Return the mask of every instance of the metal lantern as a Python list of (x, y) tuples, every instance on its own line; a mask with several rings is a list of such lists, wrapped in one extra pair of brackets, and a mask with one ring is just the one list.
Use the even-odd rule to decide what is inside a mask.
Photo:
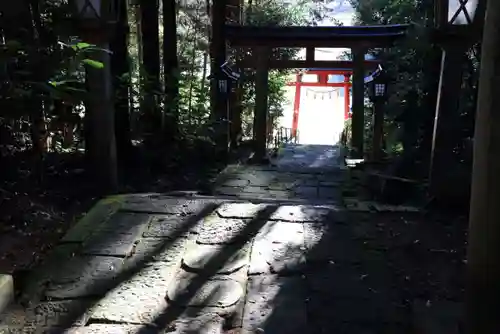
[(233, 69), (228, 60), (220, 66), (220, 73), (213, 73), (207, 76), (207, 80), (218, 79), (218, 85), (220, 91), (226, 93), (228, 90), (228, 83), (238, 81), (242, 75), (240, 73)]
[(118, 5), (122, 2), (115, 0), (68, 0), (73, 12), (73, 17), (77, 19), (81, 23), (88, 25), (107, 25), (116, 23), (118, 21), (119, 11)]
[(484, 0), (435, 0), (436, 24), (437, 28), (444, 28), (448, 26), (467, 25), (471, 25), (474, 23), (476, 16), (479, 17), (484, 14)]
[(388, 83), (387, 78), (384, 73), (385, 72), (380, 72), (370, 83), (369, 93), (371, 101), (375, 101), (386, 100), (387, 98), (387, 89)]

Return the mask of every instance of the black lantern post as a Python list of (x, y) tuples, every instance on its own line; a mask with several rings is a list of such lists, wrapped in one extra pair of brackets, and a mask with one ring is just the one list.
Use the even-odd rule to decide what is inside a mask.
[(82, 35), (85, 39), (100, 40), (109, 39), (119, 18), (121, 0), (68, 0), (71, 9), (72, 21), (76, 27), (78, 33)]
[(118, 185), (117, 173), (113, 94), (109, 42), (119, 15), (117, 5), (122, 1), (114, 0), (69, 0), (77, 33), (85, 42), (95, 46), (84, 50), (86, 57), (95, 61), (86, 64), (86, 79), (88, 88), (85, 109), (85, 123), (89, 128), (86, 144), (86, 150), (89, 160), (89, 166), (91, 170), (96, 184), (100, 185), (102, 191), (106, 193), (115, 191)]
[(458, 31), (465, 32), (474, 26), (478, 26), (477, 29), (481, 31), (484, 20), (484, 16), (486, 1), (484, 0), (434, 0), (435, 18), (435, 27), (445, 33), (457, 33)]
[(230, 121), (232, 118), (230, 114), (231, 108), (229, 104), (229, 96), (231, 93), (235, 82), (239, 80), (241, 75), (233, 66), (229, 61), (225, 61), (220, 67), (218, 72), (210, 74), (206, 79), (212, 80), (216, 80), (216, 85), (217, 92), (220, 96), (224, 104), (223, 108), (225, 109), (224, 117), (219, 119), (217, 125), (218, 128), (216, 132), (216, 136), (224, 136), (224, 138), (220, 138), (220, 142), (224, 146), (224, 156), (227, 152), (231, 140)]
[(388, 82), (387, 77), (381, 66), (376, 71), (369, 76), (369, 80), (371, 80), (369, 83), (369, 96), (371, 101), (375, 103), (376, 102), (385, 101), (387, 98), (387, 87)]
[(387, 99), (388, 85), (388, 79), (383, 70), (380, 68), (376, 73), (372, 74), (372, 80), (369, 85), (369, 97), (373, 104), (373, 126), (372, 149), (372, 161), (380, 161), (382, 153), (383, 134), (384, 122), (384, 113), (383, 108)]

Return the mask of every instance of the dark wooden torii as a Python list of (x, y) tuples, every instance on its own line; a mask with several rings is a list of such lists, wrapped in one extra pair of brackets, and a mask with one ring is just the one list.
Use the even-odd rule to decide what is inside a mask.
[[(255, 155), (258, 160), (266, 156), (267, 112), (268, 73), (271, 68), (340, 67), (348, 65), (353, 68), (353, 85), (352, 148), (351, 156), (355, 158), (362, 158), (364, 154), (364, 77), (365, 73), (364, 58), (368, 48), (387, 47), (406, 35), (407, 25), (371, 26), (347, 27), (303, 27), (299, 26), (291, 27), (259, 26), (225, 25), (218, 21), (221, 26), (217, 29), (218, 49), (218, 55), (213, 58), (222, 59), (221, 53), (225, 55), (225, 45), (222, 41), (227, 41), (233, 47), (253, 47), (255, 51), (255, 59), (245, 59), (243, 63), (247, 66), (257, 68), (256, 83), (256, 104), (254, 125), (255, 141)], [(353, 61), (348, 64), (341, 61), (319, 61), (314, 58), (314, 51), (316, 47), (327, 47), (332, 48), (339, 47), (352, 48)], [(281, 48), (293, 47), (306, 48), (306, 61), (288, 60), (270, 61), (270, 48)], [(217, 100), (212, 104), (217, 110), (222, 111), (226, 102), (223, 95), (219, 94)], [(219, 7), (225, 0), (215, 0)], [(217, 37), (213, 35), (213, 41)]]

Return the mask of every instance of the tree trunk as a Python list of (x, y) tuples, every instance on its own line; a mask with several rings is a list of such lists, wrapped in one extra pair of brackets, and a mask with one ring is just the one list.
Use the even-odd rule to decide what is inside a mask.
[[(205, 93), (207, 77), (207, 68), (208, 64), (209, 54), (207, 50), (205, 50), (203, 54), (203, 62), (202, 75), (200, 81), (200, 93), (198, 97), (198, 105), (197, 107), (198, 115), (200, 114), (201, 110), (205, 109), (206, 101), (207, 101)], [(200, 119), (198, 119), (196, 124), (200, 124)]]
[[(193, 47), (191, 57), (191, 62), (190, 77), (191, 79), (189, 84), (188, 103), (188, 124), (192, 126), (192, 107), (193, 91), (195, 82), (194, 77), (195, 79), (196, 61), (196, 46), (197, 42), (196, 37), (193, 41)], [(195, 33), (196, 35), (196, 31), (195, 29)]]
[(162, 117), (158, 105), (157, 97), (160, 90), (160, 85), (159, 81), (160, 75), (159, 27), (158, 10), (158, 0), (140, 0), (140, 25), (141, 29), (140, 33), (141, 37), (142, 45), (138, 46), (142, 49), (142, 68), (143, 83), (141, 86), (141, 95), (143, 99), (142, 113), (144, 114), (146, 132), (151, 135), (159, 135)]
[(129, 27), (128, 23), (127, 4), (127, 0), (114, 0), (118, 3), (121, 3), (119, 7), (120, 9), (119, 18), (110, 47), (113, 52), (111, 59), (111, 69), (114, 83), (115, 125), (117, 160), (120, 165), (125, 164), (129, 161), (131, 150), (130, 110), (129, 101), (129, 88), (131, 83), (130, 78), (130, 68), (128, 50)]
[[(31, 0), (24, 0), (19, 2), (19, 6), (20, 11), (16, 17), (17, 25), (14, 25), (18, 31), (13, 37), (18, 41), (24, 44), (32, 45), (35, 49), (31, 63), (27, 64), (28, 69), (32, 74), (33, 81), (38, 82), (43, 81), (43, 70), (41, 52), (42, 47), (40, 38), (43, 33), (40, 19), (39, 2)], [(44, 155), (47, 150), (47, 129), (42, 100), (39, 94), (32, 94), (27, 102), (31, 120), (31, 134), (33, 154), (34, 173), (40, 183), (43, 179), (43, 163)]]
[(177, 136), (178, 110), (179, 80), (179, 74), (177, 52), (177, 41), (176, 0), (163, 0), (162, 12), (163, 16), (163, 56), (165, 96), (164, 104), (165, 108), (165, 120), (164, 135), (167, 143), (174, 140)]

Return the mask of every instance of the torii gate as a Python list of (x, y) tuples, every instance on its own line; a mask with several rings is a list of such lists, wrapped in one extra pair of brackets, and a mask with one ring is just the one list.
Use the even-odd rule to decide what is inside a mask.
[[(301, 87), (329, 87), (344, 88), (344, 120), (350, 119), (350, 94), (352, 69), (328, 68), (311, 68), (297, 73), (295, 82), (290, 82), (286, 84), (289, 86), (295, 86), (292, 126), (292, 137), (296, 137), (297, 132), (301, 98)], [(305, 74), (309, 74), (316, 75), (318, 79), (316, 82), (303, 82), (301, 77)], [(344, 82), (330, 82), (329, 77), (332, 75), (340, 75), (344, 76)], [(365, 68), (374, 68), (379, 62), (375, 60), (365, 60)]]
[[(233, 47), (249, 47), (255, 49), (250, 57), (242, 58), (239, 67), (256, 68), (255, 83), (254, 144), (254, 158), (256, 162), (266, 157), (267, 119), (268, 109), (267, 105), (268, 81), (269, 70), (280, 68), (335, 68), (352, 69), (353, 110), (352, 121), (351, 153), (352, 157), (364, 157), (364, 93), (365, 55), (368, 49), (373, 48), (389, 47), (398, 40), (405, 37), (408, 25), (358, 26), (327, 27), (293, 26), (280, 27), (274, 26), (256, 26), (225, 24), (224, 19), (218, 16), (213, 18), (212, 38), (213, 63), (222, 65), (225, 61), (226, 43)], [(353, 57), (353, 61), (320, 61), (315, 59), (315, 48), (351, 48)], [(214, 93), (213, 109), (222, 124), (228, 124), (227, 104), (228, 96), (222, 91), (213, 89)], [(306, 60), (293, 60), (277, 59), (271, 55), (274, 48), (306, 48)], [(214, 2), (213, 14), (224, 12), (226, 0), (218, 0)], [(228, 125), (224, 129), (230, 129)]]

